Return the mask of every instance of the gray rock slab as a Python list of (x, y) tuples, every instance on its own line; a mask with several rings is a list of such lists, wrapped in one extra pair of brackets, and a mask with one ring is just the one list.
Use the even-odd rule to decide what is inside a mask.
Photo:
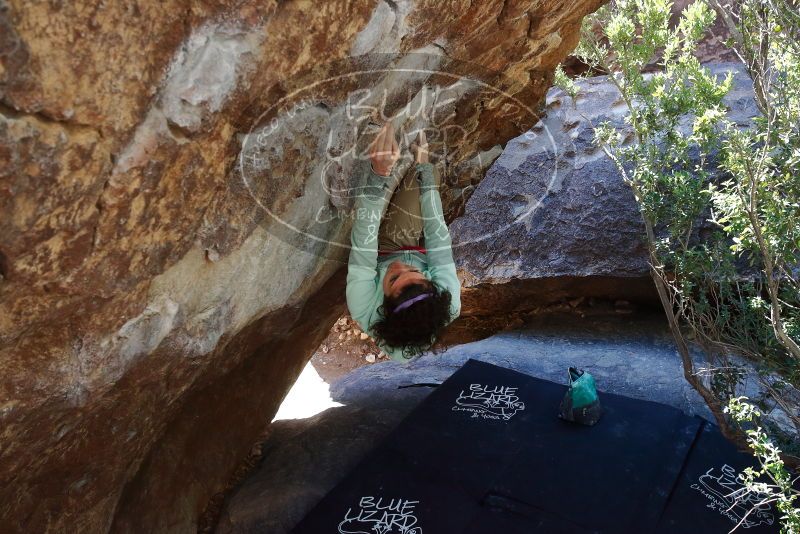
[[(453, 221), (450, 228), (456, 262), (467, 287), (480, 284), (562, 277), (581, 277), (600, 276), (625, 278), (646, 277), (649, 272), (642, 220), (634, 196), (613, 162), (594, 141), (594, 128), (607, 122), (628, 133), (627, 142), (634, 137), (625, 121), (629, 111), (616, 88), (605, 75), (577, 81), (579, 91), (574, 99), (558, 88), (551, 88), (547, 94), (545, 115), (530, 130), (508, 142), (466, 204), (464, 214)], [(753, 96), (752, 83), (739, 63), (712, 63), (705, 66), (720, 79), (732, 72), (734, 83), (724, 101), (730, 119), (739, 126), (749, 126), (758, 112)]]

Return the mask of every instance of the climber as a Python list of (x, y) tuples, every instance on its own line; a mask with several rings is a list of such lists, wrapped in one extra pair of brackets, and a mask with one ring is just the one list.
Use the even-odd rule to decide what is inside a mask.
[(365, 185), (356, 198), (347, 278), (346, 297), (351, 316), (377, 343), (382, 350), (393, 359), (403, 361), (430, 349), (440, 331), (460, 314), (460, 287), (452, 255), (450, 234), (444, 219), (439, 189), (441, 180), (438, 172), (429, 161), (428, 145), (424, 131), (420, 131), (417, 142), (410, 146), (415, 157), (414, 171), (399, 180), (391, 172), (401, 154), (391, 122), (386, 122), (370, 146), (370, 165)]

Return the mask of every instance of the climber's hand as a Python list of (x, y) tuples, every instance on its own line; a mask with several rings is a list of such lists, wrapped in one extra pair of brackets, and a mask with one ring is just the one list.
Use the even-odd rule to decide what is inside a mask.
[(415, 155), (415, 159), (416, 163), (429, 163), (429, 158), (428, 145), (424, 129), (420, 129), (417, 140), (410, 146), (411, 150)]
[(370, 156), (372, 168), (376, 174), (384, 176), (389, 176), (394, 165), (400, 155), (400, 151), (399, 146), (395, 138), (395, 133), (391, 122), (387, 122), (383, 126), (370, 146)]

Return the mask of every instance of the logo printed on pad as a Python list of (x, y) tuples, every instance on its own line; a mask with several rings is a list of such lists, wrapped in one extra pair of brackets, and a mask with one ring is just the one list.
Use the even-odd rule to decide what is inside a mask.
[(415, 507), (420, 501), (401, 499), (385, 499), (381, 497), (366, 496), (361, 498), (357, 507), (348, 509), (344, 519), (338, 526), (338, 533), (343, 534), (422, 534), (422, 528), (417, 526), (418, 520), (414, 512)]
[(707, 472), (699, 477), (698, 482), (692, 484), (691, 488), (696, 489), (709, 500), (707, 507), (718, 512), (729, 519), (735, 524), (741, 523), (741, 528), (752, 528), (763, 524), (770, 525), (774, 524), (774, 515), (769, 504), (763, 504), (759, 495), (748, 491), (744, 485), (738, 480), (738, 475), (733, 467), (725, 464), (720, 468), (709, 468)]
[(509, 421), (518, 411), (524, 410), (525, 406), (517, 395), (518, 388), (507, 386), (489, 386), (478, 384), (471, 384), (468, 390), (462, 390), (456, 401), (456, 405), (452, 407), (452, 411), (463, 411), (470, 412), (473, 418), (480, 418)]

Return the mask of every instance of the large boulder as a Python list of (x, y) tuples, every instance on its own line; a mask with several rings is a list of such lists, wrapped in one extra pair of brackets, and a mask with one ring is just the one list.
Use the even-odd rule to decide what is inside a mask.
[(290, 385), (344, 306), (344, 269), (354, 179), (363, 168), (369, 121), (412, 105), (422, 111), (397, 122), (408, 129), (431, 124), (433, 107), (443, 112), (436, 129), (457, 135), (433, 140), (443, 169), (461, 169), (464, 177), (445, 175), (456, 192), (483, 174), (481, 155), (531, 127), (555, 67), (576, 45), (581, 18), (603, 2), (461, 1), (422, 3), (408, 0), (322, 3), (265, 1), (65, 2), (13, 0), (0, 3), (0, 456), (0, 523), (4, 532), (193, 532), (210, 497), (224, 488), (273, 415)]
[[(604, 75), (577, 81), (579, 90), (575, 100), (559, 88), (552, 88), (547, 95), (545, 116), (528, 131), (509, 142), (465, 204), (464, 213), (450, 224), (456, 260), (464, 283), (461, 326), (457, 323), (448, 335), (457, 338), (474, 337), (476, 326), (468, 321), (470, 317), (496, 318), (500, 314), (530, 310), (584, 297), (649, 305), (658, 301), (650, 276), (642, 219), (635, 198), (611, 159), (595, 144), (593, 128), (607, 121), (633, 136), (625, 121), (628, 110), (617, 89)], [(730, 118), (740, 125), (747, 125), (758, 112), (752, 93), (752, 83), (739, 63), (711, 63), (705, 66), (722, 78), (730, 71), (735, 72), (733, 89), (725, 99)]]

